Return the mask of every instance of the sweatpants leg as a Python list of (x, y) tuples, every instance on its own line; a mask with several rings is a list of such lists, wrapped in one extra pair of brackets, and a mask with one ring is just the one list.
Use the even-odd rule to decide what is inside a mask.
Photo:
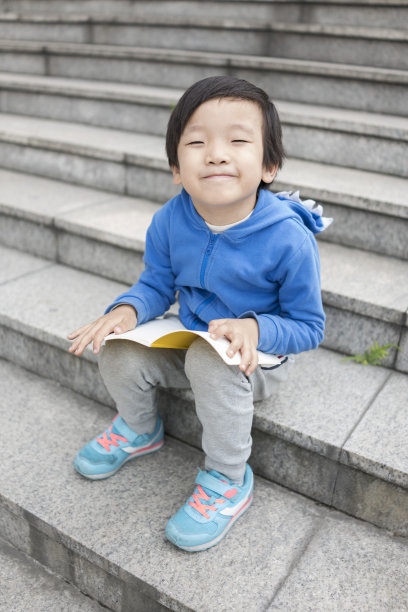
[(236, 366), (228, 366), (204, 340), (197, 338), (188, 350), (151, 349), (130, 341), (118, 340), (108, 342), (102, 349), (99, 361), (100, 370), (107, 388), (116, 403), (119, 414), (131, 428), (141, 434), (152, 432), (155, 426), (157, 413), (155, 402), (156, 387), (187, 389), (191, 388), (194, 393), (197, 415), (203, 427), (202, 445), (205, 455), (205, 466), (207, 470), (215, 469), (237, 483), (241, 483), (245, 470), (245, 464), (250, 455), (252, 442), (251, 433), (253, 414), (253, 401), (264, 399), (274, 393), (280, 381), (285, 379), (292, 363), (288, 363), (275, 370), (270, 371), (259, 368), (248, 379)]
[(190, 387), (184, 371), (185, 350), (154, 349), (148, 348), (131, 341), (121, 340), (115, 340), (106, 343), (102, 348), (99, 360), (99, 368), (106, 387), (114, 400), (119, 414), (131, 428), (140, 434), (151, 433), (154, 429), (156, 423), (157, 413), (155, 402), (156, 386), (185, 389)]

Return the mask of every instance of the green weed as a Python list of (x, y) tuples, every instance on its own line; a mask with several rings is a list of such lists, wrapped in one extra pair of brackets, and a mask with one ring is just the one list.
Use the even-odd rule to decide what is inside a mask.
[(383, 360), (389, 355), (389, 350), (394, 347), (397, 351), (401, 349), (398, 345), (391, 343), (380, 347), (376, 340), (373, 345), (362, 354), (358, 354), (344, 358), (342, 361), (348, 361), (348, 360), (365, 365), (372, 365), (377, 366), (381, 365)]

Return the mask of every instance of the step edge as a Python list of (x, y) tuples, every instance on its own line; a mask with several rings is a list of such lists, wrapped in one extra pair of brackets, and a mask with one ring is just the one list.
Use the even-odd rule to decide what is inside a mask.
[(0, 51), (31, 52), (29, 53), (84, 56), (141, 59), (153, 62), (167, 61), (171, 63), (188, 63), (200, 65), (225, 66), (231, 68), (254, 68), (262, 70), (299, 73), (303, 75), (310, 74), (317, 76), (327, 76), (334, 78), (380, 82), (401, 85), (408, 83), (408, 71), (338, 63), (320, 62), (309, 60), (290, 59), (199, 51), (188, 51), (172, 49), (162, 49), (143, 47), (132, 47), (96, 44), (40, 42), (32, 41), (18, 41), (3, 39), (0, 44)]

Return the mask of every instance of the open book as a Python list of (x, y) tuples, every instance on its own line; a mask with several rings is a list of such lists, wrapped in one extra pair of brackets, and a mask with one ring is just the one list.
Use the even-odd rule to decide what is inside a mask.
[[(132, 330), (121, 334), (109, 334), (104, 341), (119, 340), (128, 340), (136, 342), (148, 347), (187, 349), (195, 339), (199, 336), (208, 342), (228, 365), (239, 365), (241, 357), (238, 351), (231, 359), (227, 354), (230, 343), (225, 337), (214, 339), (211, 338), (209, 332), (201, 331), (187, 330), (176, 315), (169, 315), (165, 317), (152, 320), (139, 326)], [(259, 365), (273, 366), (278, 365), (284, 360), (284, 357), (280, 357), (258, 351)]]

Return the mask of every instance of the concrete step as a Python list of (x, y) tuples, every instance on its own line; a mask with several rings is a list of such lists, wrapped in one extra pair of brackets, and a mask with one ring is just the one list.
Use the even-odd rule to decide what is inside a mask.
[[(116, 17), (124, 14), (129, 17), (164, 16), (170, 17), (187, 15), (197, 18), (206, 18), (210, 15), (221, 19), (230, 18), (255, 19), (271, 23), (278, 21), (308, 23), (369, 26), (376, 27), (381, 23), (383, 27), (396, 28), (408, 28), (408, 0), (374, 1), (338, 0), (323, 2), (310, 0), (306, 3), (298, 1), (244, 0), (231, 1), (169, 0), (142, 1), (126, 0), (59, 0), (53, 0), (52, 10), (59, 14), (91, 15), (96, 17), (105, 16)], [(49, 0), (0, 0), (0, 11), (49, 15)]]
[(408, 30), (394, 28), (312, 24), (284, 23), (275, 20), (271, 23), (260, 19), (255, 15), (251, 18), (221, 18), (217, 15), (196, 16), (187, 10), (183, 16), (163, 15), (131, 17), (126, 16), (92, 16), (58, 15), (0, 14), (0, 35), (1, 39), (101, 44), (106, 45), (134, 45), (145, 47), (229, 53), (241, 53), (242, 49), (249, 55), (300, 59), (331, 62), (400, 69), (408, 69)]
[(184, 88), (203, 77), (219, 74), (230, 74), (253, 81), (263, 88), (275, 99), (394, 114), (403, 116), (406, 112), (408, 74), (406, 70), (386, 69), (316, 61), (204, 52), (108, 45), (70, 43), (17, 41), (1, 41), (0, 46), (0, 71), (98, 80), (123, 82), (167, 87)]
[[(0, 116), (0, 166), (7, 168), (80, 184), (116, 193), (154, 200), (162, 204), (178, 191), (172, 182), (164, 152), (163, 138), (156, 136), (130, 133), (75, 124), (4, 114)], [(328, 214), (336, 218), (336, 223), (321, 237), (327, 240), (401, 258), (408, 259), (408, 246), (405, 238), (408, 225), (408, 210), (406, 201), (407, 179), (296, 159), (289, 159), (273, 185), (274, 191), (299, 189), (304, 197), (311, 197), (325, 205)], [(8, 206), (20, 201), (19, 180), (7, 173), (3, 179), (11, 181), (9, 195), (4, 194), (2, 203), (7, 206), (3, 211), (8, 215)], [(47, 183), (35, 182), (36, 190), (47, 191)], [(28, 187), (28, 198), (20, 194), (29, 209), (30, 186)]]
[[(56, 611), (77, 612), (102, 612), (107, 609), (101, 606), (94, 600), (83, 594), (74, 586), (44, 567), (32, 558), (12, 546), (0, 537), (0, 577), (1, 581), (0, 596), (0, 609), (5, 611), (10, 610), (14, 612), (26, 612), (30, 610), (34, 612)], [(7, 538), (10, 534), (4, 533)], [(2, 533), (6, 530), (2, 529)]]
[[(1, 378), (8, 383), (2, 392), (0, 408), (2, 416), (5, 451), (0, 482), (0, 534), (21, 551), (58, 573), (82, 591), (114, 611), (126, 612), (169, 609), (181, 612), (220, 609), (228, 611), (303, 610), (306, 597), (311, 609), (321, 611), (332, 609), (381, 611), (407, 608), (408, 598), (404, 577), (408, 556), (407, 540), (305, 498), (258, 476), (255, 480), (254, 502), (250, 509), (219, 545), (200, 554), (189, 555), (178, 550), (164, 538), (165, 523), (191, 493), (197, 467), (202, 465), (204, 455), (196, 449), (168, 436), (161, 451), (130, 463), (110, 480), (94, 482), (84, 479), (74, 472), (71, 461), (78, 448), (106, 427), (113, 415), (111, 410), (47, 380), (39, 378), (3, 360), (0, 364)], [(285, 464), (275, 443), (275, 452), (264, 450), (271, 464)], [(376, 501), (390, 508), (390, 498), (383, 499), (376, 487)], [(406, 514), (406, 504), (401, 503), (398, 512)], [(35, 443), (27, 445), (27, 430)]]
[[(123, 130), (164, 135), (171, 110), (183, 91), (174, 89), (79, 80), (5, 73), (0, 73), (0, 111), (4, 112), (79, 123)], [(405, 151), (408, 140), (408, 118), (357, 111), (275, 100), (280, 113), (283, 126), (283, 139), (287, 155), (299, 158), (408, 177), (408, 169), (405, 160)]]

